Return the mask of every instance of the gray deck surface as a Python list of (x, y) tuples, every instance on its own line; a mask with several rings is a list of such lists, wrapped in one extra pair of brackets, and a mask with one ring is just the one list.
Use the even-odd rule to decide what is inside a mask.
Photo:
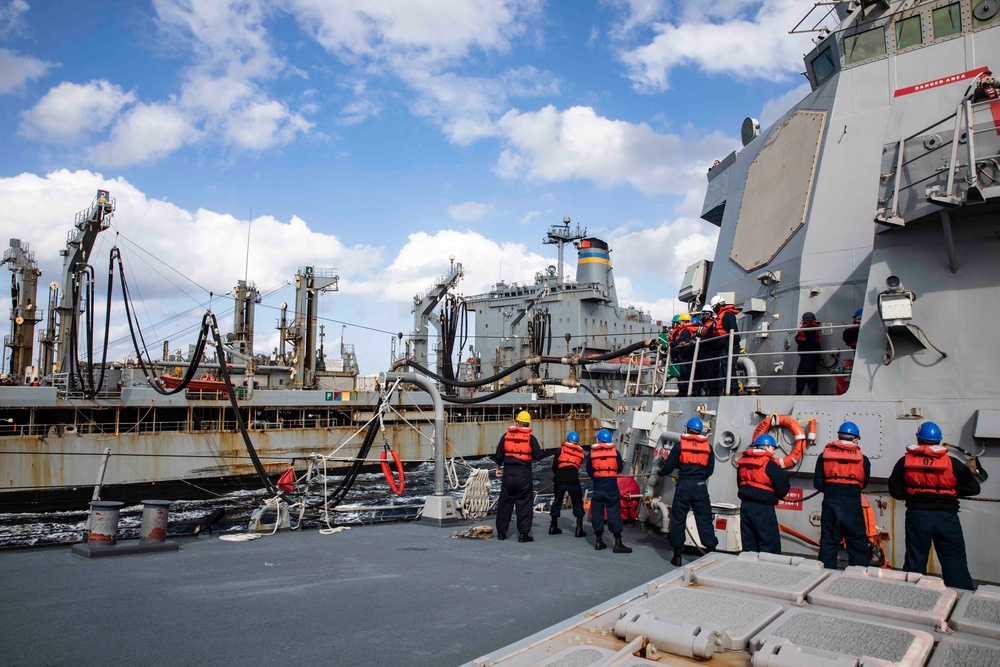
[(329, 536), (314, 530), (280, 534), (244, 543), (225, 542), (214, 536), (174, 539), (182, 546), (179, 552), (89, 559), (71, 554), (69, 547), (0, 553), (0, 577), (5, 595), (0, 615), (0, 666), (31, 665), (338, 665), (458, 665), (494, 651), (673, 570), (666, 537), (627, 527), (623, 541), (635, 550), (630, 555), (594, 550), (591, 527), (585, 539), (573, 538), (568, 517), (562, 518), (563, 535), (547, 535), (548, 515), (535, 515), (533, 544), (505, 541), (452, 538), (452, 532), (472, 524), (441, 528), (421, 522), (359, 527)]

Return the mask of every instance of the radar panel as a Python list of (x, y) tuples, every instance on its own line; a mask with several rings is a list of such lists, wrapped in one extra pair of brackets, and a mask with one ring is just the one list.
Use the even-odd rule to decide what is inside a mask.
[(804, 222), (810, 199), (819, 149), (826, 118), (826, 111), (798, 111), (772, 133), (749, 169), (730, 255), (731, 259), (746, 271), (754, 270), (769, 263)]

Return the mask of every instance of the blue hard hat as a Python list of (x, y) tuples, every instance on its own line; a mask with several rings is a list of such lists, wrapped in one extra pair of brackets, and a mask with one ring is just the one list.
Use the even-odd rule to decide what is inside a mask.
[(703, 424), (702, 420), (696, 417), (691, 417), (685, 425), (685, 429), (686, 428), (700, 434), (703, 429)]
[(776, 441), (774, 437), (766, 433), (759, 436), (754, 440), (753, 445), (759, 447), (776, 447), (777, 445)]
[(859, 319), (862, 317), (863, 309), (860, 308), (855, 311), (853, 316), (855, 319)]
[(858, 438), (860, 437), (859, 427), (855, 423), (850, 421), (846, 421), (838, 428), (837, 435), (849, 435)]
[(928, 421), (921, 424), (916, 434), (917, 439), (930, 443), (935, 444), (939, 443), (942, 438), (941, 430), (937, 424), (933, 422)]
[(600, 429), (597, 434), (597, 441), (604, 443), (610, 443), (612, 440), (612, 435), (610, 430), (606, 429)]
[(579, 443), (580, 437), (579, 439), (579, 434), (575, 431), (571, 431), (567, 434), (566, 439), (567, 441), (573, 443)]

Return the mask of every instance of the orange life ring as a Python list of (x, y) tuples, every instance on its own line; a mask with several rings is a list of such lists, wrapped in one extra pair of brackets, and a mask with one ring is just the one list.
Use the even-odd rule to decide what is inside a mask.
[(783, 427), (791, 431), (795, 440), (795, 444), (791, 453), (783, 457), (776, 457), (775, 459), (779, 466), (784, 469), (789, 468), (797, 464), (804, 453), (807, 443), (811, 444), (815, 442), (816, 430), (816, 419), (811, 419), (808, 423), (808, 435), (798, 421), (786, 415), (772, 415), (759, 422), (753, 433), (752, 442), (771, 428)]
[[(382, 451), (380, 457), (382, 470), (392, 492), (398, 495), (403, 495), (405, 480), (403, 467), (398, 454), (393, 450), (387, 449)], [(399, 480), (398, 487), (392, 472), (388, 458), (388, 454), (391, 454)]]

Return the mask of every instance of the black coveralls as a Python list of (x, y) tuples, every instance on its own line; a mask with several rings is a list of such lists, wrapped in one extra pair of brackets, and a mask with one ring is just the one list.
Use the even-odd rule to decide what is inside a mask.
[(659, 476), (667, 476), (678, 468), (678, 475), (670, 515), (669, 541), (675, 550), (684, 548), (687, 514), (690, 509), (694, 514), (699, 537), (703, 546), (710, 550), (714, 550), (718, 544), (712, 520), (712, 509), (706, 480), (714, 471), (715, 460), (714, 453), (710, 452), (708, 465), (692, 464), (680, 464), (681, 446), (679, 442), (674, 445), (660, 469)]
[(821, 509), (821, 538), (818, 558), (828, 569), (837, 569), (837, 558), (842, 539), (846, 544), (849, 565), (867, 566), (872, 562), (861, 501), (861, 495), (870, 478), (870, 459), (863, 455), (864, 479), (863, 485), (827, 482), (824, 470), (824, 459), (821, 453), (817, 458), (814, 474), (814, 488), (824, 494)]
[[(531, 461), (524, 461), (505, 454), (504, 449), (506, 434), (500, 438), (493, 460), (503, 468), (500, 496), (498, 501), (496, 524), (498, 533), (504, 534), (508, 532), (511, 516), (515, 509), (518, 532), (522, 534), (530, 534), (533, 518), (533, 501), (534, 497)], [(530, 441), (532, 460), (540, 460), (546, 456), (541, 449), (536, 438), (531, 434)]]
[(768, 491), (764, 489), (744, 484), (739, 486), (738, 495), (741, 501), (740, 511), (742, 546), (742, 551), (781, 554), (781, 543), (775, 507), (788, 493), (790, 489), (789, 480), (775, 460), (771, 459), (767, 463), (764, 470), (774, 491)]

